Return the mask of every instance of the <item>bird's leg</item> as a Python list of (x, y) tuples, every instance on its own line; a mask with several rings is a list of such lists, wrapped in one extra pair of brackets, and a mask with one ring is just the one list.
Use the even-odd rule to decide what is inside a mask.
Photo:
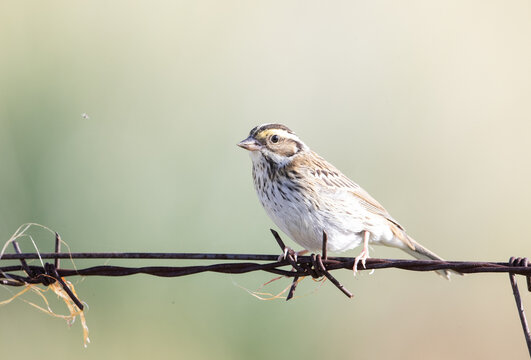
[(363, 248), (360, 254), (356, 257), (355, 258), (353, 269), (354, 273), (354, 276), (356, 276), (358, 264), (360, 260), (361, 260), (363, 267), (365, 267), (366, 259), (369, 258), (369, 241), (370, 235), (369, 231), (364, 231)]

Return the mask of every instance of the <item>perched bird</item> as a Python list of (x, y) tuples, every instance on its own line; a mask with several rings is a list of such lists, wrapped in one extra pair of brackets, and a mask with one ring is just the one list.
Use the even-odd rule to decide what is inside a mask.
[[(254, 185), (260, 201), (267, 213), (277, 226), (293, 240), (310, 252), (322, 250), (323, 232), (328, 236), (327, 250), (334, 252), (343, 252), (363, 244), (363, 249), (356, 259), (354, 267), (355, 272), (359, 261), (364, 265), (369, 255), (369, 243), (398, 248), (418, 259), (427, 259), (442, 260), (439, 256), (422, 246), (407, 235), (405, 229), (370, 195), (336, 168), (310, 149), (292, 130), (282, 124), (263, 124), (252, 129), (248, 137), (237, 145), (250, 152)], [(449, 278), (449, 271), (439, 270), (438, 273)]]

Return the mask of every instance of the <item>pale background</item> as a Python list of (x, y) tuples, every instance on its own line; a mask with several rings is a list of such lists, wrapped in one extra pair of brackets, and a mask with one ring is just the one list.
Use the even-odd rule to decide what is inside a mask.
[[(273, 226), (254, 195), (249, 156), (235, 145), (256, 124), (275, 121), (290, 126), (313, 148), (365, 188), (424, 245), (448, 259), (505, 261), (512, 255), (531, 255), (529, 231), (531, 207), (531, 3), (527, 1), (82, 1), (3, 1), (0, 6), (0, 235), (3, 243), (22, 222), (34, 221), (58, 230), (74, 251), (135, 251), (279, 253), (267, 229)], [(527, 354), (507, 275), (472, 275), (447, 282), (432, 274), (387, 270), (353, 279), (350, 272), (337, 273), (340, 280), (357, 295), (350, 301), (328, 283), (315, 293), (316, 283), (306, 280), (294, 301), (259, 301), (239, 286), (254, 289), (272, 277), (262, 273), (234, 276), (207, 274), (175, 279), (144, 277), (75, 279), (78, 294), (89, 306), (87, 317), (92, 344), (84, 350), (78, 322), (70, 330), (62, 320), (49, 317), (19, 300), (0, 309), (0, 346), (3, 355), (41, 359), (144, 358), (238, 359), (371, 357), (409, 359), (524, 358)], [(402, 257), (401, 251), (376, 247), (371, 255), (378, 257)], [(35, 237), (42, 251), (51, 250), (52, 239), (41, 234)], [(0, 288), (0, 299), (7, 299), (15, 289)], [(271, 291), (287, 286), (289, 280), (281, 280)], [(531, 313), (530, 293), (522, 294)], [(65, 312), (60, 303), (53, 303), (55, 310)], [(108, 264), (140, 264), (115, 260)]]

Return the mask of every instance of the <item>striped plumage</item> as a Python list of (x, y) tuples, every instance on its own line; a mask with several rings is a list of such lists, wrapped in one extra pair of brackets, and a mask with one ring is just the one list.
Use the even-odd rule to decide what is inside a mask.
[[(322, 247), (322, 235), (324, 230), (328, 237), (328, 250), (335, 252), (342, 252), (356, 247), (363, 243), (363, 250), (358, 259), (364, 261), (368, 256), (368, 243), (400, 248), (418, 259), (442, 259), (437, 255), (420, 245), (407, 235), (403, 227), (389, 215), (385, 208), (365, 191), (336, 168), (310, 149), (286, 126), (279, 124), (263, 124), (252, 129), (248, 137), (237, 145), (250, 151), (253, 167), (254, 184), (260, 201), (268, 214), (278, 227), (297, 243), (309, 251), (319, 251)], [(438, 271), (442, 275), (449, 277), (448, 271)]]

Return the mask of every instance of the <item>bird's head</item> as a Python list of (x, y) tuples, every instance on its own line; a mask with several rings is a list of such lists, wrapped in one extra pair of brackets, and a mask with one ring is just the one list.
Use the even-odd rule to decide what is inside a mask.
[(279, 165), (285, 165), (291, 161), (293, 157), (308, 149), (306, 145), (286, 126), (279, 124), (264, 124), (255, 127), (250, 132), (248, 137), (237, 144), (239, 146), (251, 152), (251, 157), (253, 161), (258, 160), (262, 157), (274, 162)]

